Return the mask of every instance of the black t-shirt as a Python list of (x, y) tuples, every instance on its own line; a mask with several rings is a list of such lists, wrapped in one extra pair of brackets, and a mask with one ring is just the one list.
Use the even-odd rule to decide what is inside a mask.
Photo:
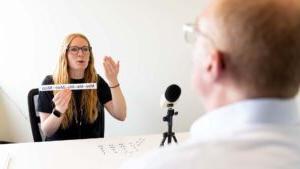
[[(64, 129), (60, 127), (51, 137), (46, 138), (47, 141), (52, 140), (66, 140), (71, 139), (92, 138), (103, 137), (104, 133), (103, 134), (104, 126), (104, 112), (100, 111), (102, 108), (98, 108), (99, 110), (97, 119), (92, 124), (88, 123), (85, 119), (82, 119), (82, 124), (77, 123), (80, 118), (80, 111), (79, 111), (76, 124), (75, 114), (72, 121), (68, 128)], [(51, 114), (54, 107), (52, 100), (54, 96), (52, 91), (40, 91), (38, 99), (38, 111)], [(103, 78), (98, 75), (97, 88), (97, 92), (99, 104), (103, 108), (104, 104), (113, 99), (112, 97), (110, 89), (108, 85)], [(76, 108), (78, 111), (80, 108), (81, 90), (73, 90), (72, 95), (74, 96)], [(43, 80), (42, 85), (49, 85), (54, 84), (52, 75), (49, 75)], [(71, 83), (85, 83), (83, 79), (71, 79)]]

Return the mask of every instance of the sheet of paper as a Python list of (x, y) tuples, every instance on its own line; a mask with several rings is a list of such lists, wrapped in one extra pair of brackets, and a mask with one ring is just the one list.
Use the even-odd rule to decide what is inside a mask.
[(137, 139), (129, 141), (121, 141), (117, 143), (106, 143), (100, 144), (97, 146), (99, 150), (102, 154), (106, 156), (113, 155), (131, 155), (137, 153), (139, 153), (145, 142), (145, 138), (137, 138)]
[(0, 169), (8, 169), (9, 161), (10, 161), (10, 157), (8, 153), (4, 152), (0, 152)]

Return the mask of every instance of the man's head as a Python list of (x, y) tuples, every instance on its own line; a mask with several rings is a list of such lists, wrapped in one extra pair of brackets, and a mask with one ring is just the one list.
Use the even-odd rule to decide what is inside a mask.
[(196, 27), (198, 34), (194, 59), (194, 81), (202, 97), (205, 98), (204, 102), (208, 109), (212, 109), (237, 101), (248, 98), (265, 97), (290, 98), (297, 95), (300, 82), (300, 4), (297, 0), (253, 0), (249, 1), (239, 0), (216, 0), (205, 13), (197, 19)]

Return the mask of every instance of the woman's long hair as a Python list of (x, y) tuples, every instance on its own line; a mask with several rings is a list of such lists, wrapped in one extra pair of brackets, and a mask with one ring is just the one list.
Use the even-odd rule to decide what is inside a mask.
[[(59, 62), (53, 75), (54, 84), (66, 84), (70, 83), (69, 69), (68, 62), (67, 51), (70, 44), (74, 38), (79, 37), (85, 39), (90, 47), (90, 43), (86, 36), (78, 33), (74, 33), (67, 36), (64, 41), (61, 49), (60, 54)], [(82, 92), (80, 104), (80, 109), (84, 110), (84, 116), (88, 123), (93, 123), (96, 119), (98, 115), (98, 103), (97, 90), (83, 90)], [(93, 54), (91, 49), (90, 52), (89, 62), (84, 74), (84, 83), (97, 83), (98, 77), (94, 65), (94, 59)], [(71, 123), (73, 119), (74, 114), (74, 110), (76, 108), (74, 96), (73, 94), (70, 101), (61, 125), (64, 129), (68, 127)], [(54, 94), (58, 93), (58, 91), (54, 91)], [(81, 110), (77, 110), (78, 113)]]

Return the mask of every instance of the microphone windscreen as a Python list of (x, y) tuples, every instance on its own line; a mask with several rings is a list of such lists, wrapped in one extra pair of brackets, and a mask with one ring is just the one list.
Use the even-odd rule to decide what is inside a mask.
[(178, 85), (174, 84), (170, 85), (166, 90), (165, 95), (166, 100), (170, 102), (175, 102), (179, 97), (181, 93), (181, 89)]

